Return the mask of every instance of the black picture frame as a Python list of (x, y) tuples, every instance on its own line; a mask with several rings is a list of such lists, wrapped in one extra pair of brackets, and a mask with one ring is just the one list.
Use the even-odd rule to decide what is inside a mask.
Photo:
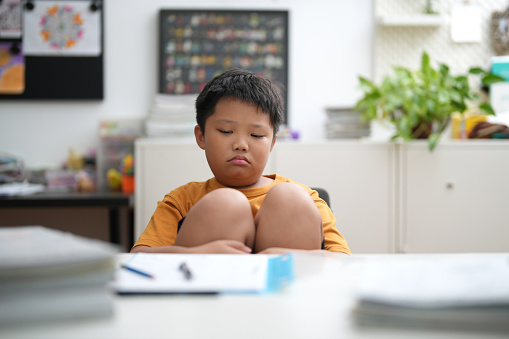
[(230, 68), (242, 68), (266, 76), (280, 84), (285, 103), (284, 123), (287, 124), (288, 116), (288, 64), (289, 18), (288, 11), (253, 10), (161, 9), (159, 16), (159, 76), (158, 93), (171, 95), (198, 94), (206, 83), (214, 76)]
[(509, 54), (509, 7), (505, 11), (496, 11), (492, 13), (491, 24), (491, 32), (493, 48), (498, 56)]
[[(8, 94), (0, 93), (0, 100), (56, 100), (60, 101), (75, 100), (104, 100), (104, 55), (105, 51), (104, 40), (104, 0), (90, 0), (90, 11), (97, 11), (100, 16), (101, 35), (100, 40), (100, 54), (96, 56), (25, 56), (25, 88), (22, 94)], [(24, 10), (29, 11), (39, 4), (40, 0), (31, 0), (24, 3)], [(5, 39), (1, 38), (0, 42), (12, 43), (13, 47), (22, 45), (22, 38), (16, 39)], [(67, 1), (71, 4), (73, 0)]]

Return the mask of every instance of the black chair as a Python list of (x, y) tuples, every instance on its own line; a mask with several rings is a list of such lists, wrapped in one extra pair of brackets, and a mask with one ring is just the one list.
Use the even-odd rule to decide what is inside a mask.
[(319, 195), (319, 197), (325, 201), (329, 207), (330, 209), (331, 207), (330, 202), (330, 198), (328, 193), (325, 189), (321, 188), (311, 187), (311, 189), (317, 191)]

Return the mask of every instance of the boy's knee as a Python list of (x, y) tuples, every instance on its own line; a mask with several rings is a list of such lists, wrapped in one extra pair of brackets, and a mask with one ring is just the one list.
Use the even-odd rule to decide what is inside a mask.
[(228, 213), (232, 212), (237, 213), (251, 213), (251, 208), (248, 200), (244, 194), (234, 189), (228, 188), (221, 188), (213, 191), (204, 196), (200, 201), (201, 205), (206, 205), (206, 208), (212, 211), (218, 211), (221, 213)]
[(267, 195), (267, 199), (268, 197), (279, 205), (283, 204), (287, 204), (292, 207), (296, 207), (302, 204), (304, 206), (315, 206), (314, 202), (307, 191), (301, 186), (293, 183), (280, 183), (271, 188)]

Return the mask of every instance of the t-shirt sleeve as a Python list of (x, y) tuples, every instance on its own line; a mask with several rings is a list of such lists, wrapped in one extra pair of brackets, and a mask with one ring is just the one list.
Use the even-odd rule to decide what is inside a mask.
[(178, 226), (178, 222), (184, 217), (178, 199), (176, 199), (177, 193), (174, 190), (164, 197), (163, 201), (158, 201), (157, 207), (146, 228), (132, 248), (141, 245), (152, 247), (174, 245), (177, 234)]
[(311, 196), (318, 208), (322, 217), (322, 224), (324, 233), (325, 243), (325, 249), (329, 251), (337, 252), (341, 252), (351, 254), (351, 251), (345, 239), (338, 230), (336, 226), (336, 219), (331, 210), (325, 201), (320, 198), (317, 192), (313, 190)]

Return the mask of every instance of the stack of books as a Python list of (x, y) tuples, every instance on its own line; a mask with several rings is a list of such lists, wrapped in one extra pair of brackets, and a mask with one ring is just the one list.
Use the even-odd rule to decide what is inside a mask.
[(354, 309), (355, 320), (362, 326), (445, 329), (505, 333), (509, 333), (509, 254), (453, 254), (445, 256), (413, 258), (406, 256), (395, 258), (381, 259), (376, 262), (365, 262), (358, 290), (357, 303)]
[(111, 316), (113, 312), (112, 294), (110, 286), (114, 271), (116, 248), (108, 243), (38, 226), (0, 227), (0, 327), (11, 325), (21, 325), (37, 322), (58, 321)]
[(154, 99), (151, 109), (145, 121), (145, 132), (148, 137), (167, 137), (188, 138), (194, 136), (194, 128), (196, 124), (195, 115), (195, 105), (196, 95), (173, 95), (157, 94)]
[(362, 121), (360, 113), (355, 111), (351, 108), (326, 108), (327, 118), (325, 126), (326, 133), (326, 137), (331, 139), (338, 138), (358, 138), (370, 136), (370, 125), (368, 121)]

